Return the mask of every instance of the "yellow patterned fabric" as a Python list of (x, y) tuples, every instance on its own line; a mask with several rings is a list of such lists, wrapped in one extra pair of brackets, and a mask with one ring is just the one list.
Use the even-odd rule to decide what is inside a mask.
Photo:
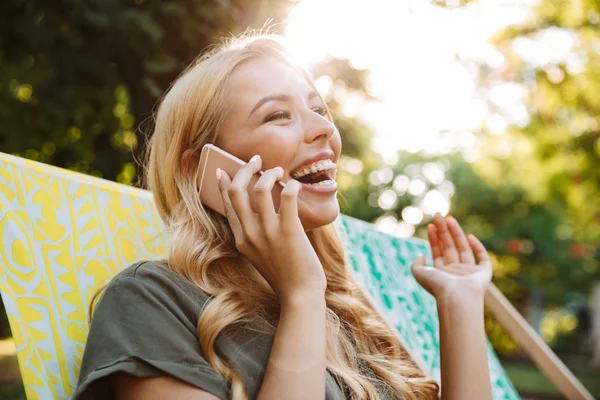
[(148, 192), (0, 153), (0, 289), (17, 347), (18, 357), (28, 399), (70, 399), (76, 385), (82, 356), (88, 330), (87, 306), (94, 292), (119, 271), (137, 260), (161, 258), (165, 251), (165, 243), (161, 233), (164, 229)]

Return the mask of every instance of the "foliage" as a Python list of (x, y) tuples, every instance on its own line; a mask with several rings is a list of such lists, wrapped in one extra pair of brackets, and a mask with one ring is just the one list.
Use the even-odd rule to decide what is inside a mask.
[[(532, 10), (530, 19), (521, 26), (511, 26), (496, 36), (491, 44), (503, 54), (504, 62), (495, 69), (481, 60), (462, 60), (478, 77), (478, 92), (493, 116), (502, 118), (508, 125), (503, 135), (493, 134), (492, 126), (484, 125), (474, 148), (461, 153), (438, 156), (400, 152), (396, 165), (385, 165), (379, 160), (366, 164), (361, 172), (346, 180), (353, 183), (344, 187), (346, 171), (340, 176), (345, 202), (343, 211), (370, 221), (379, 221), (382, 228), (394, 234), (405, 235), (412, 232), (403, 217), (407, 207), (420, 209), (425, 214), (415, 227), (415, 234), (424, 237), (424, 226), (431, 220), (424, 201), (426, 194), (435, 189), (451, 201), (450, 211), (463, 225), (466, 230), (479, 236), (495, 258), (495, 282), (514, 304), (521, 309), (537, 329), (560, 350), (582, 351), (567, 344), (575, 338), (584, 338), (586, 319), (573, 319), (584, 314), (591, 284), (600, 277), (600, 106), (600, 12), (598, 2), (543, 0)], [(518, 47), (526, 43), (533, 50), (547, 34), (556, 39), (557, 32), (570, 38), (573, 44), (560, 58), (542, 62)], [(507, 354), (519, 349), (497, 323), (488, 317), (486, 322), (488, 333), (497, 349)], [(425, 175), (426, 166), (434, 163), (444, 172), (444, 182), (435, 184)], [(501, 105), (494, 92), (511, 89), (521, 93), (520, 99)], [(554, 321), (555, 309), (563, 308), (565, 324)], [(408, 186), (419, 180), (426, 188), (411, 192)]]
[[(496, 258), (495, 282), (511, 300), (548, 339), (559, 338), (554, 344), (560, 349), (575, 351), (565, 338), (583, 334), (576, 327), (586, 325), (586, 320), (572, 320), (585, 308), (591, 284), (600, 277), (600, 99), (600, 4), (591, 1), (542, 0), (533, 10), (530, 19), (520, 26), (511, 26), (494, 37), (492, 45), (504, 55), (502, 66), (493, 68), (484, 61), (468, 59), (462, 60), (478, 77), (478, 92), (493, 116), (508, 124), (505, 132), (499, 135), (488, 125), (484, 125), (475, 147), (461, 154), (438, 156), (400, 152), (398, 164), (390, 166), (380, 164), (362, 171), (351, 188), (346, 189), (346, 198), (351, 200), (344, 210), (367, 220), (379, 220), (383, 228), (400, 235), (408, 233), (404, 214), (407, 206), (426, 211), (422, 221), (416, 223), (416, 234), (424, 236), (423, 226), (430, 220), (423, 197), (431, 190), (442, 191), (425, 176), (425, 166), (437, 162), (454, 189), (443, 194), (451, 201), (451, 212), (468, 231), (478, 235)], [(554, 59), (536, 59), (533, 55), (535, 49), (543, 48), (542, 40), (556, 40), (567, 37), (573, 45), (562, 56)], [(487, 318), (488, 333), (501, 352), (509, 353), (517, 349), (498, 324)], [(519, 100), (502, 104), (497, 94), (501, 90), (520, 93)], [(553, 322), (554, 308), (564, 308), (566, 324)], [(415, 181), (425, 183), (425, 189), (411, 193), (405, 189)]]
[[(534, 250), (531, 254), (517, 254), (522, 269), (519, 275), (524, 288), (537, 290), (548, 309), (542, 328), (561, 325), (552, 323), (553, 307), (563, 306), (574, 315), (582, 315), (591, 286), (600, 276), (600, 125), (600, 99), (597, 94), (600, 89), (600, 3), (593, 1), (578, 1), (542, 0), (534, 8), (530, 19), (521, 25), (510, 27), (496, 35), (492, 43), (505, 56), (505, 62), (497, 69), (480, 64), (480, 91), (489, 95), (494, 87), (513, 87), (522, 92), (522, 103), (526, 112), (521, 118), (515, 118), (515, 112), (521, 105), (516, 104), (500, 107), (498, 102), (488, 101), (490, 108), (509, 123), (508, 132), (501, 137), (489, 137), (482, 158), (487, 161), (478, 165), (487, 180), (499, 186), (514, 185), (523, 189), (522, 206), (514, 206), (515, 216), (525, 207), (530, 211), (508, 223), (515, 244), (532, 243)], [(561, 42), (568, 44), (563, 54), (557, 49), (555, 58), (543, 55), (544, 43)], [(555, 345), (567, 350), (575, 335), (565, 340), (564, 332), (556, 331), (553, 336), (559, 335)], [(584, 333), (585, 317), (577, 322), (581, 327), (576, 334)]]
[(7, 0), (0, 3), (0, 128), (0, 150), (36, 160), (126, 183), (132, 183), (135, 177), (134, 156), (140, 156), (145, 138), (139, 125), (149, 117), (153, 106), (163, 91), (188, 63), (219, 37), (242, 32), (248, 26), (261, 26), (268, 17), (280, 18), (288, 2), (263, 0), (259, 3), (243, 0), (214, 0), (160, 1), (146, 0), (86, 2), (59, 1), (55, 2)]

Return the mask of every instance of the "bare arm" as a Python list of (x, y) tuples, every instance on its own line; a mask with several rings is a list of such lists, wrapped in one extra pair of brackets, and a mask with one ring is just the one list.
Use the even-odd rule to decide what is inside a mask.
[(325, 353), (326, 349), (325, 314), (326, 307), (324, 293), (309, 294), (282, 302), (279, 324), (275, 336), (268, 364), (257, 400), (286, 399), (323, 399), (325, 395), (325, 384), (326, 366)]
[(470, 398), (477, 399), (491, 399), (491, 391), (485, 337), (483, 313), (483, 300), (481, 296), (464, 294), (460, 296), (448, 296), (442, 299), (438, 299), (438, 309), (440, 333), (442, 384), (442, 400), (450, 400)]
[(484, 294), (488, 287), (492, 276), (490, 259), (485, 248), (478, 239), (471, 235), (467, 238), (456, 220), (451, 217), (445, 219), (438, 213), (434, 219), (434, 224), (428, 226), (428, 235), (434, 261), (433, 268), (425, 267), (425, 259), (421, 255), (413, 266), (413, 273), (418, 282), (436, 298), (439, 318), (441, 354), (442, 400), (480, 399), (484, 400), (491, 399), (491, 387), (488, 366), (483, 314)]
[(168, 399), (195, 400), (220, 400), (217, 396), (207, 392), (175, 378), (169, 376), (165, 376), (153, 378), (137, 378), (125, 373), (117, 373), (110, 376), (111, 385), (115, 393), (115, 400), (151, 400)]

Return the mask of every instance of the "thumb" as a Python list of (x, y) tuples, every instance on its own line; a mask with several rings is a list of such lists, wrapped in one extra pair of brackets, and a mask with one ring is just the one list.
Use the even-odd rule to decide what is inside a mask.
[(418, 266), (422, 266), (422, 267), (426, 266), (426, 260), (423, 254), (419, 253), (413, 264), (414, 265)]
[(411, 271), (417, 282), (424, 288), (431, 293), (430, 280), (431, 282), (431, 268), (426, 267), (426, 261), (424, 256), (420, 254), (412, 265), (411, 267)]
[(411, 267), (411, 271), (418, 282), (421, 283), (421, 281), (427, 273), (427, 271), (425, 271), (426, 265), (425, 257), (421, 254), (419, 254), (413, 263)]

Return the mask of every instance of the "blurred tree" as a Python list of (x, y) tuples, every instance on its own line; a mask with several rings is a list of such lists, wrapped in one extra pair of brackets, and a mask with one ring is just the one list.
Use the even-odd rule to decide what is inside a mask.
[[(526, 209), (514, 233), (515, 241), (529, 240), (535, 249), (531, 254), (522, 256), (522, 274), (530, 291), (530, 303), (540, 309), (543, 302), (547, 306), (566, 305), (574, 309), (584, 304), (593, 282), (600, 277), (600, 114), (600, 26), (600, 3), (593, 1), (568, 1), (544, 0), (535, 6), (529, 20), (518, 26), (512, 26), (497, 34), (492, 43), (504, 55), (504, 61), (498, 69), (480, 63), (481, 93), (487, 97), (489, 106), (496, 116), (507, 123), (507, 132), (500, 137), (490, 137), (485, 148), (486, 176), (500, 185), (518, 185), (525, 190), (522, 200), (515, 204), (515, 212)], [(520, 94), (514, 102), (504, 104), (497, 94), (503, 90)], [(544, 50), (551, 43), (563, 43), (549, 56)]]
[[(487, 105), (489, 114), (474, 149), (464, 149), (464, 154), (437, 156), (401, 152), (395, 165), (376, 164), (353, 179), (356, 184), (347, 189), (346, 193), (359, 193), (358, 199), (345, 207), (349, 213), (378, 223), (381, 229), (400, 236), (425, 235), (424, 225), (430, 221), (432, 211), (448, 209), (444, 202), (451, 201), (450, 212), (460, 220), (466, 230), (479, 236), (496, 259), (495, 282), (524, 313), (532, 324), (549, 341), (560, 338), (556, 343), (560, 348), (573, 351), (566, 337), (575, 335), (577, 324), (575, 316), (585, 305), (591, 286), (600, 276), (600, 104), (600, 5), (593, 1), (542, 0), (533, 9), (529, 20), (520, 26), (512, 26), (497, 34), (492, 43), (503, 60), (502, 65), (493, 67), (484, 60), (461, 60), (479, 76), (478, 94)], [(517, 349), (493, 320), (487, 320), (488, 333), (494, 344), (502, 352), (509, 353)], [(549, 56), (561, 51), (545, 51), (560, 42), (566, 50), (554, 58)], [(552, 311), (559, 307), (566, 309), (566, 314)], [(443, 178), (436, 177), (435, 170), (443, 172)]]
[[(526, 315), (531, 323), (549, 340), (569, 332), (574, 333), (577, 323), (573, 316), (584, 306), (592, 283), (600, 277), (600, 99), (600, 5), (593, 1), (576, 1), (542, 0), (534, 8), (530, 19), (521, 26), (512, 26), (497, 35), (492, 43), (503, 64), (492, 67), (484, 60), (463, 60), (479, 77), (479, 94), (488, 107), (489, 115), (473, 149), (464, 149), (464, 154), (438, 156), (401, 152), (396, 166), (375, 165), (359, 182), (366, 183), (367, 190), (353, 187), (348, 191), (361, 191), (363, 204), (351, 204), (346, 209), (368, 220), (376, 220), (382, 229), (401, 236), (415, 235), (424, 236), (423, 226), (430, 221), (430, 211), (448, 209), (444, 202), (451, 200), (451, 213), (458, 218), (467, 230), (479, 236), (496, 258), (496, 283)], [(517, 349), (513, 342), (506, 341), (499, 326), (490, 320), (487, 329), (495, 345), (509, 352)], [(547, 48), (557, 43), (568, 44), (564, 53), (552, 58)], [(562, 306), (570, 315), (547, 312)], [(443, 179), (435, 176), (434, 170), (443, 171)], [(562, 339), (556, 344), (561, 346), (569, 341)], [(364, 206), (365, 194), (370, 210)]]
[(138, 126), (151, 115), (152, 107), (169, 84), (194, 57), (220, 37), (241, 32), (249, 26), (261, 26), (270, 17), (281, 18), (288, 3), (284, 0), (263, 0), (259, 2), (240, 0), (172, 1), (138, 0), (108, 0), (100, 2), (83, 2), (61, 1), (55, 2), (8, 0), (0, 3), (0, 142), (0, 150), (32, 159), (126, 183), (133, 183), (136, 173), (132, 156), (140, 156), (145, 138)]

